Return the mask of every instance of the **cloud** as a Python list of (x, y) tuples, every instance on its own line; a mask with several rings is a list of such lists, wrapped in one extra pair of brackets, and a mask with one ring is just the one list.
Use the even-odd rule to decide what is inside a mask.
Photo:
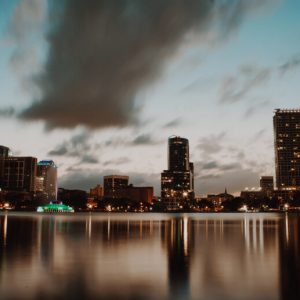
[(153, 137), (149, 134), (142, 134), (138, 136), (132, 141), (133, 146), (134, 145), (146, 145), (153, 144), (156, 142), (151, 138)]
[(125, 138), (121, 136), (116, 138), (113, 138), (104, 142), (104, 146), (109, 147), (127, 147), (138, 146), (149, 145), (147, 146), (155, 145), (159, 144), (162, 141), (156, 140), (155, 140), (151, 134), (145, 133), (143, 133), (138, 135), (134, 138), (129, 137)]
[(261, 103), (255, 103), (255, 104), (248, 107), (244, 114), (244, 117), (247, 118), (251, 117), (252, 116), (258, 112), (262, 111), (262, 108), (269, 106), (271, 103), (271, 101), (267, 100), (263, 101), (259, 102)]
[(15, 113), (15, 109), (12, 107), (7, 107), (5, 108), (1, 108), (0, 111), (0, 117), (10, 117), (14, 115)]
[(103, 164), (103, 166), (114, 165), (120, 165), (125, 164), (131, 161), (130, 160), (128, 157), (120, 157), (112, 160), (105, 161)]
[(260, 174), (259, 170), (255, 170), (252, 168), (243, 165), (239, 162), (234, 161), (235, 153), (232, 157), (233, 161), (225, 163), (221, 160), (201, 161), (197, 161), (194, 163), (195, 167), (195, 184), (196, 190), (202, 194), (215, 193), (219, 193), (223, 191), (226, 186), (228, 191), (237, 195), (246, 186), (257, 186)]
[(258, 186), (259, 182), (259, 178), (260, 174), (257, 172), (250, 169), (245, 169), (239, 168), (241, 169), (236, 169), (226, 172), (219, 174), (214, 174), (204, 175), (198, 178), (199, 179), (195, 182), (196, 188), (201, 194), (214, 193), (218, 193), (223, 192), (226, 187), (228, 192), (239, 196), (241, 190), (242, 190), (247, 186)]
[(11, 17), (8, 31), (10, 36), (16, 40), (21, 41), (24, 45), (24, 40), (28, 40), (28, 35), (30, 35), (37, 30), (39, 30), (38, 26), (40, 26), (43, 22), (45, 17), (46, 5), (46, 1), (42, 0), (21, 0), (16, 6)]
[[(217, 36), (222, 39), (237, 28), (245, 14), (253, 11), (269, 1), (227, 0), (163, 0), (141, 0), (137, 1), (99, 0), (69, 0), (53, 2), (48, 8), (49, 17), (55, 15), (56, 19), (51, 24), (47, 38), (49, 45), (48, 57), (43, 69), (36, 83), (42, 95), (18, 115), (23, 120), (43, 120), (48, 128), (71, 128), (80, 124), (92, 128), (102, 128), (112, 126), (125, 126), (136, 123), (138, 114), (142, 104), (138, 106), (135, 101), (136, 94), (143, 88), (158, 79), (166, 63), (184, 42), (188, 35), (206, 35), (210, 30), (218, 32)], [(39, 15), (39, 0), (25, 0), (37, 9)]]
[(97, 164), (99, 162), (98, 158), (94, 157), (96, 156), (88, 155), (83, 155), (81, 160), (80, 164)]
[(61, 187), (69, 189), (79, 189), (88, 190), (98, 184), (103, 184), (101, 181), (100, 174), (94, 171), (89, 170), (75, 169), (73, 171), (69, 172), (65, 175), (61, 176), (58, 180), (58, 186)]
[(221, 144), (226, 134), (225, 132), (222, 132), (218, 134), (213, 134), (209, 136), (201, 138), (199, 143), (197, 146), (197, 147), (202, 153), (200, 154), (204, 157), (207, 157), (211, 155), (222, 151), (222, 146)]
[[(272, 77), (276, 77), (286, 75), (286, 73), (292, 70), (296, 69), (300, 67), (300, 54), (296, 54), (289, 58), (285, 62), (278, 66), (266, 67), (259, 67), (255, 65), (247, 65), (241, 66), (236, 75), (229, 75), (225, 77), (221, 85), (219, 93), (220, 93), (220, 103), (234, 103), (243, 100), (250, 95), (253, 90), (265, 85), (268, 80)], [(245, 113), (246, 118), (250, 117), (263, 107), (268, 106), (271, 102), (268, 100), (263, 100), (260, 104), (252, 105), (248, 107)]]
[(241, 164), (237, 162), (234, 162), (225, 164), (219, 166), (219, 169), (222, 171), (228, 171), (235, 170), (241, 168)]
[(211, 161), (204, 163), (201, 165), (198, 164), (197, 167), (201, 167), (199, 168), (206, 170), (215, 169), (219, 166), (218, 165), (216, 161)]
[(44, 41), (43, 32), (44, 25), (46, 21), (47, 1), (45, 0), (22, 0), (17, 3), (11, 16), (8, 27), (8, 37), (13, 46), (13, 51), (10, 60), (10, 65), (12, 69), (21, 81), (21, 85), (23, 89), (37, 95), (39, 92), (34, 83), (33, 76), (37, 73), (41, 71), (41, 61), (39, 52), (39, 48)]
[(263, 137), (264, 137), (267, 131), (265, 128), (263, 129), (262, 129), (256, 132), (253, 137), (249, 140), (249, 144), (252, 144), (256, 142), (262, 138)]
[[(265, 163), (259, 163), (242, 145), (237, 146), (230, 143), (230, 136), (224, 132), (210, 135), (202, 138), (197, 146), (198, 153), (194, 150), (195, 160), (194, 158), (195, 181), (196, 192), (202, 194), (223, 192), (225, 187), (227, 187), (229, 192), (237, 194), (246, 186), (257, 186), (260, 174), (271, 168)], [(265, 133), (265, 128), (255, 133), (254, 138), (259, 139), (263, 137)]]
[(239, 162), (223, 163), (219, 161), (215, 160), (208, 161), (204, 160), (202, 161), (197, 161), (194, 163), (195, 173), (195, 177), (197, 178), (201, 178), (205, 173), (206, 177), (209, 173), (210, 177), (212, 175), (218, 175), (225, 172), (234, 170), (238, 170), (242, 168), (241, 164)]
[(83, 132), (76, 134), (69, 139), (64, 141), (53, 149), (48, 152), (49, 157), (50, 156), (63, 156), (76, 157), (80, 157), (82, 158), (82, 162), (87, 162), (92, 163), (90, 162), (97, 160), (92, 157), (93, 156), (86, 154), (91, 150), (91, 146), (89, 141), (91, 137), (91, 134), (86, 131), (83, 131)]
[(236, 76), (231, 75), (226, 77), (223, 81), (220, 91), (220, 103), (234, 103), (242, 100), (251, 93), (253, 89), (261, 86), (267, 82), (271, 76), (271, 69), (267, 68), (261, 68), (254, 66), (247, 65), (241, 67), (238, 72)]
[(62, 156), (70, 154), (68, 152), (67, 144), (66, 146), (64, 143), (59, 145), (54, 149), (49, 151), (48, 154), (50, 156)]
[(283, 75), (287, 72), (295, 69), (299, 67), (300, 67), (300, 54), (298, 54), (293, 56), (284, 63), (278, 67), (279, 71), (280, 72), (282, 76)]
[(176, 118), (170, 121), (165, 124), (164, 124), (163, 128), (173, 128), (178, 126), (182, 124), (182, 122), (181, 118)]

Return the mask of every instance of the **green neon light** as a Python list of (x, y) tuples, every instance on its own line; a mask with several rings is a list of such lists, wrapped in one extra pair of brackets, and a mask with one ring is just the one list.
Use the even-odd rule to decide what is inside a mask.
[(55, 204), (51, 203), (43, 206), (40, 206), (37, 208), (37, 212), (74, 212), (74, 209), (72, 207), (62, 204)]

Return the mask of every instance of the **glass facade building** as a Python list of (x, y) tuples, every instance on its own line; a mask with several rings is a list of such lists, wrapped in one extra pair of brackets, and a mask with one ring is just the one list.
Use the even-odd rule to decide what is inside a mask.
[(37, 169), (37, 159), (33, 157), (8, 157), (0, 160), (0, 187), (5, 190), (9, 191), (30, 192), (35, 192), (35, 181)]
[(185, 171), (189, 171), (189, 143), (187, 139), (176, 136), (171, 136), (168, 140), (168, 169), (172, 171), (179, 171), (183, 172)]
[(57, 168), (55, 164), (52, 160), (43, 160), (39, 162), (38, 161), (37, 170), (36, 187), (37, 191), (39, 191), (45, 194), (47, 200), (51, 201), (55, 201), (57, 197)]
[(193, 164), (189, 160), (189, 142), (186, 138), (182, 138), (178, 136), (171, 136), (168, 140), (168, 170), (164, 170), (161, 174), (161, 197), (163, 202), (165, 203), (168, 210), (176, 210), (180, 208), (186, 201), (191, 200), (194, 196), (194, 171)]

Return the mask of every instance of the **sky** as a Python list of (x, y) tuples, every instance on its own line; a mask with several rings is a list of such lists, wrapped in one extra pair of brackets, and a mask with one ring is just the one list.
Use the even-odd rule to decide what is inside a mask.
[(103, 175), (125, 174), (130, 176), (130, 182), (137, 186), (153, 185), (157, 196), (160, 192), (160, 173), (167, 168), (167, 141), (169, 136), (178, 135), (189, 139), (191, 160), (195, 166), (195, 187), (197, 195), (227, 191), (236, 195), (246, 187), (257, 187), (261, 175), (274, 175), (274, 156), (272, 119), (274, 108), (300, 108), (300, 2), (296, 0), (152, 0), (89, 0), (85, 1), (75, 0), (50, 1), (44, 0), (0, 0), (0, 111), (1, 145), (9, 146), (13, 155), (32, 156), (42, 159), (53, 159), (58, 167), (59, 187), (87, 189), (103, 182)]

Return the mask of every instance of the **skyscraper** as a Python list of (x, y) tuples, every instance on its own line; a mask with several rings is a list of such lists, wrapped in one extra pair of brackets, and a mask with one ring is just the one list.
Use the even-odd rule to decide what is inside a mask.
[(2, 158), (0, 160), (0, 187), (4, 189), (9, 191), (30, 192), (35, 192), (35, 182), (37, 166), (37, 159), (33, 157), (14, 157), (10, 157)]
[(103, 187), (104, 185), (104, 197), (108, 197), (117, 198), (119, 197), (119, 191), (127, 187), (128, 185), (129, 177), (127, 176), (114, 175), (110, 175), (108, 176), (104, 176), (103, 180), (104, 182)]
[(189, 144), (188, 139), (179, 137), (180, 136), (170, 136), (168, 140), (168, 149), (169, 147), (168, 156), (168, 169), (172, 171), (188, 171), (189, 169)]
[(175, 210), (179, 208), (186, 200), (193, 198), (194, 187), (193, 178), (193, 164), (189, 160), (189, 143), (187, 139), (176, 136), (171, 136), (168, 140), (168, 170), (164, 170), (161, 174), (161, 197), (163, 202), (165, 203), (168, 210)]
[(44, 193), (46, 197), (49, 201), (55, 201), (57, 196), (57, 168), (55, 164), (52, 160), (43, 160), (37, 163), (37, 173), (36, 184), (37, 190)]
[(9, 148), (5, 146), (0, 146), (0, 158), (4, 158), (8, 157), (9, 153)]
[(260, 181), (260, 185), (261, 191), (264, 195), (269, 197), (272, 196), (272, 195), (274, 191), (274, 180), (273, 176), (261, 176)]
[(279, 191), (291, 191), (300, 190), (300, 109), (276, 109), (273, 119), (274, 129), (275, 162), (276, 180), (276, 185)]

